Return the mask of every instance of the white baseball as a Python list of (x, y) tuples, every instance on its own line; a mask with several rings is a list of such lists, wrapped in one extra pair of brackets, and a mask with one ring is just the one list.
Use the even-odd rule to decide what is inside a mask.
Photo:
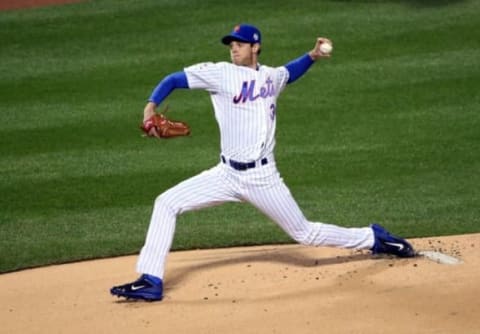
[(333, 49), (333, 48), (332, 44), (327, 42), (323, 42), (320, 46), (320, 52), (323, 54), (330, 54)]

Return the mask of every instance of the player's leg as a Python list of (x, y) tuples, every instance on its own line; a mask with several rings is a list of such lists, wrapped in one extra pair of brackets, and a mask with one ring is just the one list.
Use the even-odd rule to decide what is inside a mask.
[(114, 295), (131, 299), (161, 300), (163, 296), (163, 279), (167, 255), (170, 250), (173, 240), (177, 216), (182, 213), (188, 211), (216, 205), (228, 201), (239, 201), (229, 183), (223, 176), (221, 169), (218, 166), (184, 181), (157, 197), (153, 210), (145, 242), (137, 262), (137, 271), (142, 274), (136, 281), (122, 285), (113, 287), (110, 291)]
[(345, 248), (366, 249), (370, 250), (375, 254), (389, 254), (401, 257), (413, 257), (417, 254), (409, 242), (402, 238), (391, 234), (378, 224), (372, 224), (371, 226), (362, 228), (345, 228), (330, 224), (309, 222), (304, 216), (287, 187), (278, 176), (272, 176), (274, 180), (269, 183), (273, 186), (267, 188), (257, 187), (250, 187), (248, 194), (247, 199), (284, 229), (293, 239), (302, 244), (318, 246), (329, 246)]
[(221, 168), (215, 167), (211, 169), (184, 181), (172, 188), (168, 190), (156, 198), (147, 234), (145, 243), (141, 251), (137, 264), (137, 271), (140, 273), (147, 273), (158, 277), (163, 278), (165, 267), (165, 260), (172, 244), (175, 228), (177, 216), (184, 212), (217, 205), (229, 201), (239, 201), (228, 182), (222, 176)]
[(317, 246), (328, 246), (344, 248), (367, 249), (371, 249), (374, 244), (374, 235), (371, 227), (358, 228), (346, 228), (334, 225), (317, 222), (311, 222), (306, 219), (284, 182), (278, 177), (274, 177), (271, 183), (272, 187), (251, 187), (245, 197), (248, 201), (275, 222), (292, 238), (301, 244)]

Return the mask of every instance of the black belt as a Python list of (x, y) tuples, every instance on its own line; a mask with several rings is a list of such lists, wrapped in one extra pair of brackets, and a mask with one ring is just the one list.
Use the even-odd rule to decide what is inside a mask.
[[(246, 163), (240, 162), (235, 161), (230, 159), (227, 162), (227, 160), (222, 154), (221, 158), (223, 163), (228, 164), (233, 168), (240, 171), (244, 171), (248, 169), (255, 168), (257, 165), (255, 161)], [(268, 162), (268, 158), (264, 158), (259, 161), (262, 166), (267, 164)]]

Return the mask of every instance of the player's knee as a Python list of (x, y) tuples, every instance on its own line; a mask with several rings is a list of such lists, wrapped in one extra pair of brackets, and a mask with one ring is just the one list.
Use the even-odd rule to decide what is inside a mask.
[(310, 241), (310, 239), (306, 237), (301, 237), (303, 238), (299, 238), (295, 239), (296, 242), (302, 245), (308, 246), (312, 246), (313, 244), (311, 239)]
[(310, 226), (307, 226), (306, 228), (299, 230), (294, 231), (291, 235), (294, 241), (302, 245), (311, 246), (313, 241), (311, 237), (311, 235), (312, 235)]
[(291, 236), (295, 242), (299, 243), (299, 244), (308, 246), (312, 243), (311, 242), (308, 237), (309, 236), (304, 233), (298, 233)]
[(174, 215), (177, 215), (180, 209), (176, 207), (173, 200), (172, 200), (167, 196), (164, 194), (158, 196), (155, 200), (155, 209), (164, 212), (169, 212)]

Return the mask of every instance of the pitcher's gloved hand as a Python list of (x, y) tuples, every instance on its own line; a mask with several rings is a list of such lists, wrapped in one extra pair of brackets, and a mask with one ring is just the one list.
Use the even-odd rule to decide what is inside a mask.
[(162, 113), (157, 113), (148, 119), (144, 121), (140, 128), (147, 136), (161, 138), (169, 138), (179, 136), (188, 136), (190, 133), (190, 127), (185, 122), (179, 121), (175, 121), (168, 119), (165, 115), (166, 111), (168, 111), (168, 105)]

